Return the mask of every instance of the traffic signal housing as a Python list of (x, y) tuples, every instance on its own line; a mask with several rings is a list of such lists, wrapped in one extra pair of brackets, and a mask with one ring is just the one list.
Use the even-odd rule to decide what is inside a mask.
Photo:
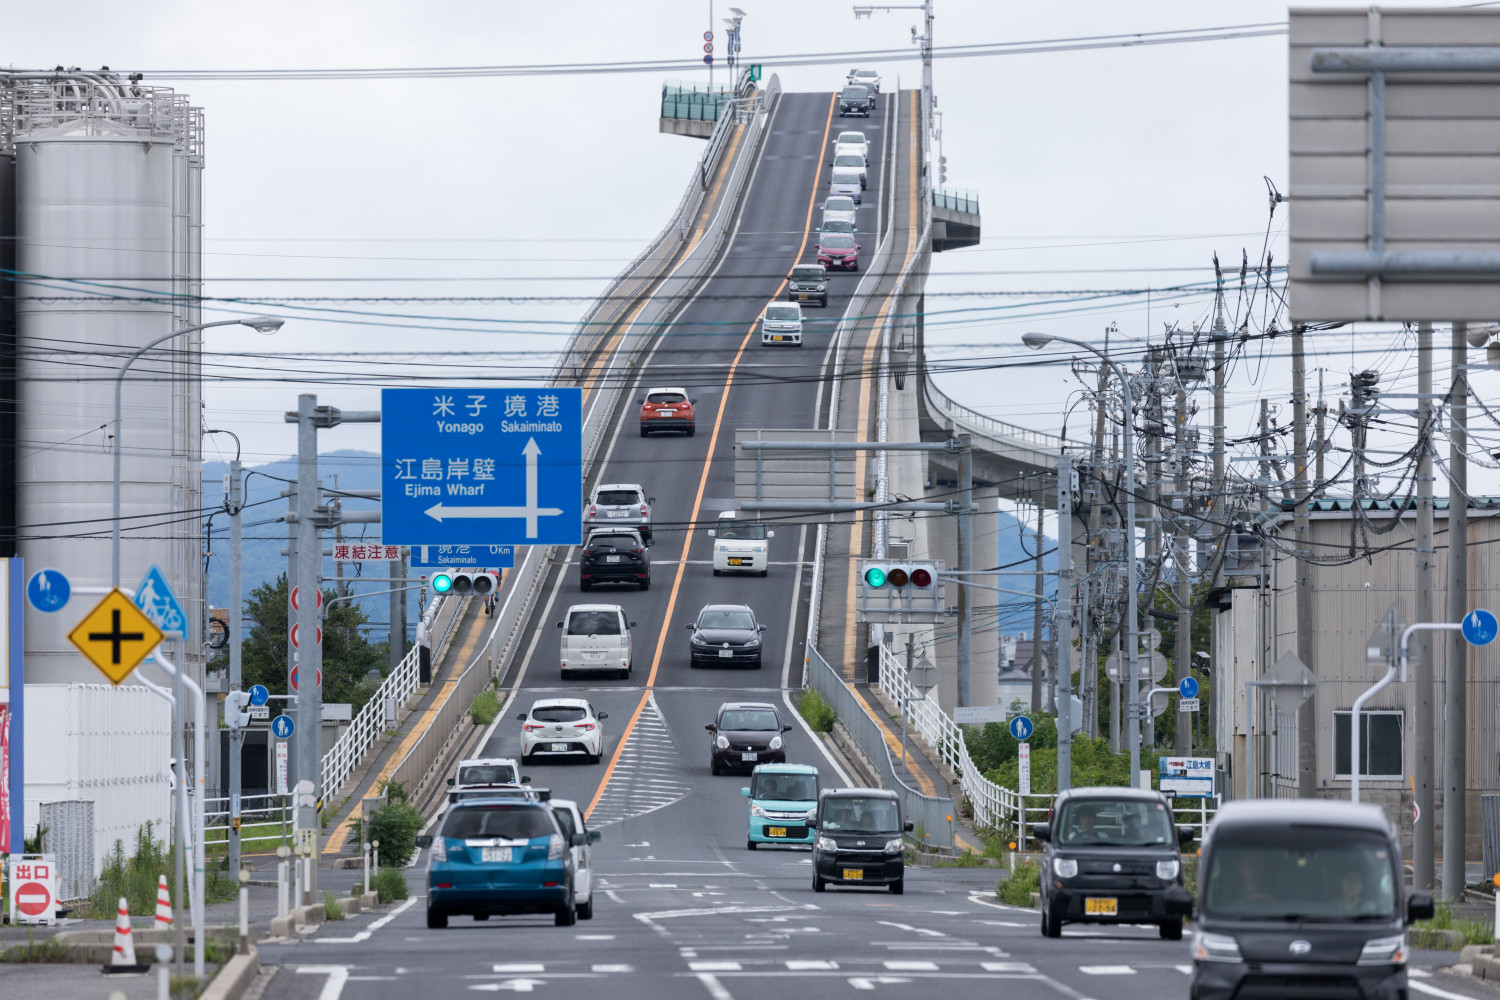
[(856, 612), (859, 621), (895, 623), (919, 623), (940, 621), (948, 616), (940, 580), (941, 563), (933, 562), (895, 562), (879, 560), (866, 560), (861, 563)]
[(487, 596), (496, 592), (499, 586), (499, 574), (488, 570), (450, 570), (435, 575), (433, 579), (433, 589), (437, 593), (473, 594), (477, 596)]
[(228, 729), (235, 730), (247, 727), (250, 723), (250, 695), (248, 691), (240, 690), (232, 690), (226, 693), (223, 706), (225, 725)]

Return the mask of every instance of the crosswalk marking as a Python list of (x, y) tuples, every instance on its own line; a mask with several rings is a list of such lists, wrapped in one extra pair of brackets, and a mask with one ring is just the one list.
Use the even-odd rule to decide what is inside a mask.
[(694, 961), (689, 963), (690, 970), (695, 973), (738, 972), (742, 970), (741, 962), (733, 961)]
[(493, 972), (500, 974), (538, 973), (546, 971), (543, 963), (497, 963), (492, 966)]
[(789, 971), (829, 971), (838, 969), (838, 964), (832, 961), (822, 960), (788, 960), (784, 963)]
[(939, 971), (936, 963), (929, 961), (895, 960), (887, 960), (882, 963), (888, 971)]
[(634, 972), (633, 966), (626, 964), (595, 964), (591, 967), (593, 972), (605, 974), (626, 974)]
[(1085, 974), (1098, 976), (1113, 975), (1130, 975), (1135, 974), (1135, 969), (1128, 965), (1099, 965), (1095, 966), (1080, 966), (1079, 971)]
[(987, 972), (1005, 973), (1034, 974), (1036, 970), (1030, 963), (1018, 962), (982, 962), (981, 967)]

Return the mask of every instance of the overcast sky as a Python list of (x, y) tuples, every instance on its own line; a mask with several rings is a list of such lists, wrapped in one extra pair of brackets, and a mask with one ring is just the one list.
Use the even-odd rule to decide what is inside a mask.
[[(277, 298), (280, 306), (250, 307), (290, 318), (278, 336), (209, 332), (210, 373), (235, 377), (205, 386), (209, 424), (238, 431), (250, 462), (292, 454), (295, 430), (281, 421), (300, 390), (347, 409), (378, 406), (369, 375), (450, 374), (471, 350), (522, 375), (543, 371), (588, 300), (663, 227), (681, 196), (704, 144), (656, 132), (661, 73), (479, 79), (316, 82), (195, 81), (178, 87), (206, 110), (206, 294)], [(1265, 177), (1287, 190), (1286, 38), (1280, 37), (937, 62), (935, 80), (950, 184), (978, 191), (984, 220), (981, 246), (936, 256), (927, 303), (930, 359), (960, 365), (1021, 360), (1020, 334), (1033, 328), (1096, 341), (1113, 322), (1112, 343), (1160, 337), (1165, 322), (1206, 322), (1211, 298), (1162, 294), (1160, 288), (1211, 279), (1210, 254), (1237, 268), (1243, 249), (1285, 262), (1288, 205), (1269, 218)], [(7, 11), (0, 62), (25, 69), (67, 65), (160, 71), (183, 69), (425, 66), (700, 58), (704, 29), (721, 30), (729, 3), (677, 0), (614, 2), (264, 2), (234, 6), (160, 0), (140, 5), (75, 0), (65, 10), (32, 4)], [(1284, 21), (1288, 8), (1277, 2), (1072, 2), (1009, 5), (986, 0), (938, 0), (935, 34), (939, 46)], [(878, 64), (887, 90), (921, 81), (910, 10), (854, 20), (849, 2), (742, 0), (744, 61), (764, 61), (790, 91), (835, 90), (852, 63), (778, 69), (772, 54), (908, 47), (909, 57)], [(1057, 432), (1071, 384), (1064, 365), (1038, 370), (991, 369), (943, 376), (940, 383), (959, 400), (1009, 422)], [(1352, 367), (1414, 374), (1399, 335), (1372, 328), (1329, 334), (1313, 343), (1334, 405)], [(1250, 431), (1261, 395), (1283, 403), (1290, 387), (1284, 340), (1236, 371), (1229, 433)], [(379, 448), (378, 427), (357, 424), (322, 434), (322, 448)], [(572, 296), (547, 302), (369, 302), (368, 298), (539, 296)], [(1067, 297), (1080, 289), (1143, 291), (1133, 301), (1061, 302)], [(282, 367), (325, 383), (306, 387), (267, 379)], [(334, 298), (298, 311), (290, 297)], [(309, 359), (262, 358), (280, 352), (310, 352)], [(150, 73), (146, 82), (173, 86), (170, 74)], [(228, 453), (210, 441), (207, 457)]]

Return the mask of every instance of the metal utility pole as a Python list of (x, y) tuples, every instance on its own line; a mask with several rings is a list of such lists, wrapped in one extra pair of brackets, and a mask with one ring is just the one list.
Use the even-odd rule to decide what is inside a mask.
[(923, 184), (922, 196), (930, 201), (931, 181), (931, 140), (934, 129), (934, 106), (932, 69), (934, 13), (933, 0), (926, 0), (920, 5), (895, 5), (885, 4), (857, 5), (853, 9), (856, 19), (867, 18), (875, 11), (918, 10), (923, 11), (924, 33), (918, 36), (916, 26), (912, 27), (912, 42), (919, 45), (923, 67), (922, 80), (922, 142), (923, 162), (927, 165), (922, 174)]
[[(1121, 714), (1120, 693), (1121, 687), (1119, 682), (1110, 681), (1109, 726), (1109, 738), (1111, 750), (1118, 753), (1121, 747)], [(1116, 629), (1111, 642), (1111, 655), (1118, 658), (1121, 650), (1120, 630)]]
[[(959, 483), (961, 508), (958, 520), (958, 544), (961, 571), (966, 575), (974, 570), (973, 545), (973, 458), (972, 441), (969, 435), (959, 435)], [(971, 685), (972, 612), (973, 601), (970, 587), (960, 585), (957, 645), (957, 705), (968, 706), (972, 704)]]
[(1316, 494), (1320, 497), (1324, 494), (1325, 472), (1326, 430), (1325, 422), (1327, 411), (1323, 383), (1323, 368), (1318, 368), (1318, 400), (1316, 408), (1316, 445), (1315, 474)]
[(1071, 456), (1064, 451), (1058, 458), (1057, 473), (1058, 596), (1054, 633), (1057, 651), (1056, 659), (1057, 669), (1056, 719), (1058, 732), (1057, 785), (1059, 793), (1071, 788), (1072, 698), (1071, 679), (1071, 660), (1073, 577), (1072, 561), (1073, 473)]
[[(389, 596), (388, 627), (388, 665), (390, 671), (395, 671), (404, 656), (405, 628), (405, 589), (394, 589)], [(406, 557), (404, 556), (389, 562), (389, 575), (395, 580), (406, 579), (405, 569)]]
[[(1306, 373), (1305, 368), (1305, 326), (1297, 323), (1292, 329), (1293, 425), (1293, 441), (1294, 559), (1297, 641), (1297, 656), (1310, 671), (1317, 674), (1313, 590), (1310, 542)], [(1316, 749), (1318, 698), (1315, 694), (1301, 704), (1297, 714), (1298, 797), (1309, 798), (1314, 796), (1317, 788)]]
[[(292, 614), (297, 636), (293, 664), (297, 678), (295, 782), (310, 781), (315, 801), (321, 796), (321, 644), (319, 640), (319, 610), (323, 559), (321, 536), (316, 519), (322, 491), (318, 476), (317, 396), (307, 393), (298, 396), (297, 423), (298, 459), (296, 510), (298, 601)], [(311, 833), (313, 845), (309, 890), (316, 899), (316, 866), (319, 820), (317, 807), (298, 802), (297, 828)]]
[[(1179, 681), (1192, 675), (1191, 631), (1192, 627), (1191, 586), (1188, 553), (1191, 538), (1183, 529), (1179, 519), (1174, 534), (1174, 560), (1176, 599), (1178, 606), (1176, 630), (1175, 675)], [(1175, 403), (1176, 424), (1174, 438), (1177, 465), (1175, 490), (1178, 503), (1186, 507), (1189, 483), (1185, 435), (1188, 414), (1186, 388), (1180, 382)], [(1174, 720), (1174, 751), (1179, 755), (1185, 755), (1191, 747), (1192, 723), (1198, 714), (1179, 712)]]
[[(1412, 668), (1415, 691), (1414, 736), (1414, 799), (1419, 814), (1414, 831), (1413, 885), (1418, 889), (1432, 889), (1434, 877), (1435, 829), (1434, 802), (1435, 766), (1434, 693), (1435, 670), (1433, 633), (1425, 630), (1419, 634), (1416, 661)], [(1419, 451), (1416, 475), (1415, 574), (1415, 621), (1434, 622), (1435, 549), (1434, 532), (1434, 477), (1431, 438), (1433, 422), (1432, 398), (1433, 334), (1431, 323), (1420, 323), (1417, 334), (1417, 402)]]
[[(1447, 632), (1445, 687), (1443, 850), (1442, 888), (1445, 900), (1459, 901), (1465, 888), (1467, 763), (1467, 680), (1468, 644), (1460, 631)], [(1453, 323), (1451, 346), (1452, 387), (1450, 407), (1449, 504), (1449, 550), (1447, 592), (1447, 621), (1462, 622), (1468, 611), (1467, 416), (1466, 323)]]
[(1032, 642), (1031, 677), (1031, 699), (1030, 708), (1033, 713), (1038, 713), (1042, 710), (1043, 688), (1042, 647), (1041, 632), (1043, 627), (1044, 587), (1043, 555), (1044, 507), (1042, 478), (1038, 473), (1035, 489), (1036, 512), (1035, 557), (1035, 594)]
[[(229, 559), (230, 591), (228, 632), (229, 652), (229, 686), (232, 691), (242, 690), (242, 656), (241, 643), (242, 621), (242, 531), (243, 479), (241, 462), (237, 451), (236, 457), (230, 464), (228, 498), (230, 522), (230, 550)], [(242, 755), (244, 736), (243, 727), (235, 726), (230, 729), (229, 766), (229, 790), (233, 820), (239, 817), (239, 805), (242, 792)], [(229, 837), (229, 871), (236, 873), (240, 870), (241, 848), (241, 834), (236, 823), (232, 822)]]

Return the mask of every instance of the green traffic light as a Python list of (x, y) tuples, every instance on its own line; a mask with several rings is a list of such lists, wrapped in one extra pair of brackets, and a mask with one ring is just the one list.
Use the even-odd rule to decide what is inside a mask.
[(865, 571), (864, 578), (867, 586), (874, 588), (879, 588), (885, 585), (887, 578), (885, 570), (877, 566), (872, 566)]
[(449, 591), (453, 584), (453, 580), (450, 574), (444, 573), (439, 573), (434, 575), (433, 580), (433, 589), (435, 593), (445, 593)]

